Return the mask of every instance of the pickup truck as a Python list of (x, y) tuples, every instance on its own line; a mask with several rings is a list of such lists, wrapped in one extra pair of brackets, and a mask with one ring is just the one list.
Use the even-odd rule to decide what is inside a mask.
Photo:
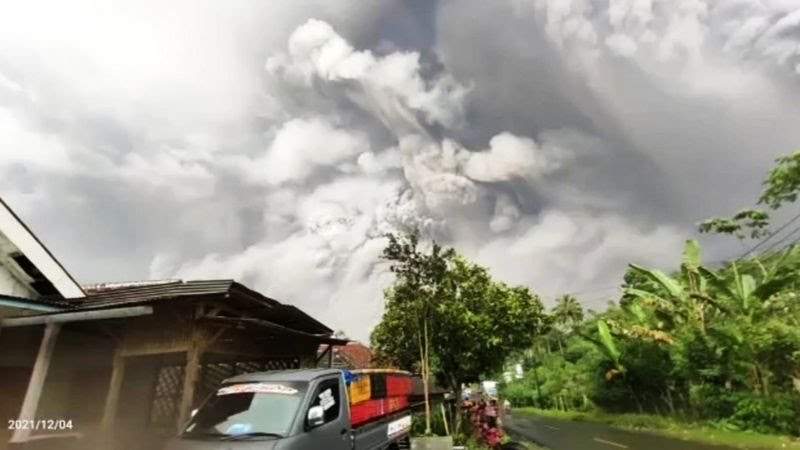
[(354, 427), (350, 420), (350, 406), (344, 372), (336, 369), (307, 369), (285, 371), (252, 373), (230, 378), (195, 411), (181, 434), (167, 444), (166, 450), (361, 450), (375, 450), (407, 448), (412, 413), (407, 408)]

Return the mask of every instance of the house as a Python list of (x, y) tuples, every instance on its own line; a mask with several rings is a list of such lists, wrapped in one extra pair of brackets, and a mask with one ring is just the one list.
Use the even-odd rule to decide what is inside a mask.
[(32, 314), (40, 312), (51, 312), (61, 309), (59, 301), (54, 303), (43, 299), (50, 298), (82, 298), (84, 294), (80, 286), (41, 242), (8, 206), (0, 197), (0, 316)]
[(228, 376), (251, 371), (318, 366), (320, 344), (332, 347), (348, 342), (333, 338), (331, 329), (294, 306), (281, 303), (232, 280), (166, 280), (80, 286), (6, 204), (0, 201), (0, 382), (0, 412), (3, 420), (70, 419), (72, 428), (45, 430), (16, 429), (0, 436), (0, 448), (29, 448), (129, 450), (159, 449), (165, 440), (177, 433), (193, 409)]
[[(58, 312), (66, 307), (63, 301), (54, 298), (80, 298), (85, 295), (79, 285), (9, 207), (0, 198), (0, 318)], [(41, 330), (26, 330), (15, 333), (0, 329), (0, 393), (0, 416), (4, 419), (18, 418), (33, 364), (32, 356), (41, 337)], [(9, 426), (0, 428), (0, 448), (4, 447), (10, 436)]]
[(357, 369), (365, 369), (373, 367), (373, 354), (370, 348), (360, 342), (350, 341), (346, 345), (330, 347), (326, 345), (322, 346), (318, 349), (318, 357), (320, 364), (329, 367), (343, 368), (352, 370)]

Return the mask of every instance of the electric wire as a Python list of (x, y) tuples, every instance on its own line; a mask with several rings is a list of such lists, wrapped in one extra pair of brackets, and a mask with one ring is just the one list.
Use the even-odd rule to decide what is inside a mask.
[[(779, 240), (771, 244), (771, 245), (761, 252), (762, 255), (767, 253), (784, 242), (800, 233), (800, 227), (796, 227), (789, 233)], [(796, 240), (791, 242), (796, 242)]]
[(745, 257), (765, 244), (772, 238), (777, 235), (785, 229), (790, 225), (800, 219), (800, 213), (798, 213), (788, 221), (776, 230), (770, 233), (763, 239), (758, 242), (752, 247), (744, 253), (737, 258), (737, 260), (741, 259)]

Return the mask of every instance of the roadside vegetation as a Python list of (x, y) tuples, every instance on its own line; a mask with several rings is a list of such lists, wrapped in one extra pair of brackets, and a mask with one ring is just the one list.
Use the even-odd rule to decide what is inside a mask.
[[(728, 444), (748, 442), (753, 446), (789, 443), (757, 434), (800, 436), (800, 247), (788, 238), (777, 239), (778, 232), (790, 237), (800, 231), (799, 214), (775, 231), (770, 231), (770, 214), (751, 208), (728, 218), (709, 219), (700, 226), (702, 232), (727, 233), (743, 239), (758, 239), (741, 258), (719, 264), (703, 264), (701, 246), (695, 241), (687, 241), (680, 266), (671, 273), (631, 264), (621, 283), (622, 293), (603, 313), (584, 312), (577, 298), (562, 296), (548, 316), (549, 332), (537, 338), (535, 344), (510, 361), (523, 365), (524, 376), (503, 386), (503, 394), (516, 406), (535, 407), (553, 414), (597, 420), (624, 427), (654, 429), (703, 440), (712, 434)], [(758, 203), (774, 210), (794, 202), (800, 189), (800, 152), (781, 159), (765, 181), (765, 189)]]
[(683, 440), (748, 449), (800, 449), (800, 442), (790, 437), (756, 433), (747, 431), (734, 431), (716, 428), (702, 423), (685, 422), (673, 417), (660, 415), (627, 413), (623, 414), (606, 413), (596, 410), (584, 412), (578, 411), (564, 411), (552, 409), (546, 410), (534, 408), (521, 408), (516, 410), (515, 414), (540, 416), (560, 420), (601, 423), (614, 427), (634, 431), (654, 433)]

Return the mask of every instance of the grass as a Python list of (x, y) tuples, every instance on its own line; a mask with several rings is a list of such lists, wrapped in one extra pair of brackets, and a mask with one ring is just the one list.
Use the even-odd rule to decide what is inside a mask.
[(606, 424), (613, 427), (637, 431), (649, 432), (689, 441), (715, 444), (747, 449), (781, 449), (800, 450), (800, 440), (785, 436), (768, 435), (751, 432), (723, 430), (705, 425), (683, 421), (669, 417), (641, 414), (610, 414), (597, 411), (587, 412), (548, 410), (544, 410), (533, 408), (518, 408), (513, 412), (541, 416), (559, 420), (593, 422)]

